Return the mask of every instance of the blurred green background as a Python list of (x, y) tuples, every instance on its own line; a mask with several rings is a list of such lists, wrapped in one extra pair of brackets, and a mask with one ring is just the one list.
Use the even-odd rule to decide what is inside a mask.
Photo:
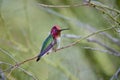
[[(45, 8), (41, 6), (38, 6), (39, 3), (45, 4), (58, 5), (65, 5), (83, 3), (83, 1), (81, 0), (0, 0), (0, 71), (3, 71), (10, 67), (10, 65), (14, 65), (16, 62), (20, 62), (32, 57), (38, 55), (43, 41), (48, 35), (50, 30), (54, 25), (58, 25), (62, 28), (70, 28), (70, 30), (68, 31), (63, 32), (62, 34), (72, 34), (83, 37), (95, 31), (107, 28), (116, 25), (114, 21), (110, 18), (98, 10), (94, 8), (86, 6), (75, 7), (67, 8)], [(34, 60), (25, 63), (20, 66), (21, 67), (14, 70), (13, 70), (11, 74), (9, 76), (10, 71), (7, 71), (2, 74), (5, 76), (6, 80), (109, 80), (111, 77), (116, 71), (120, 66), (120, 58), (116, 56), (107, 54), (111, 52), (104, 47), (97, 43), (93, 42), (88, 42), (87, 40), (83, 40), (83, 41), (76, 45), (50, 54), (43, 57), (42, 57), (41, 61), (37, 62)], [(91, 38), (101, 42), (102, 43), (113, 49), (113, 47), (116, 51), (120, 52), (120, 45), (111, 40), (111, 39), (115, 39), (119, 42), (120, 40), (120, 33), (118, 33), (115, 29), (108, 31), (104, 33), (106, 34), (96, 35), (92, 37)], [(102, 3), (107, 6), (109, 6), (115, 8), (119, 10), (120, 6), (120, 1), (118, 0), (95, 0)], [(79, 39), (74, 39), (63, 37), (65, 38), (62, 38), (61, 46), (65, 46)], [(105, 10), (106, 12), (110, 13), (114, 17), (119, 20), (120, 20), (120, 14), (116, 15), (115, 13), (111, 11)]]

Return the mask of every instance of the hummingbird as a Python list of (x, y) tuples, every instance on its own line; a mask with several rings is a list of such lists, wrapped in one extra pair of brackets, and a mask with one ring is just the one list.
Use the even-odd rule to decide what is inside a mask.
[(58, 49), (60, 46), (61, 32), (61, 31), (68, 30), (70, 30), (68, 28), (64, 29), (61, 29), (58, 25), (54, 25), (56, 26), (53, 26), (48, 37), (46, 38), (42, 45), (42, 47), (40, 53), (37, 57), (36, 61), (39, 61), (44, 54), (48, 54), (53, 51), (57, 51), (55, 50)]

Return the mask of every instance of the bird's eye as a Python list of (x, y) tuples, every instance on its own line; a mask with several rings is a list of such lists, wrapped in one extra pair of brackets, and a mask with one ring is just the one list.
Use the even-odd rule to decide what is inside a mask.
[(57, 30), (54, 30), (55, 33), (57, 33)]
[(57, 33), (57, 30), (54, 31)]

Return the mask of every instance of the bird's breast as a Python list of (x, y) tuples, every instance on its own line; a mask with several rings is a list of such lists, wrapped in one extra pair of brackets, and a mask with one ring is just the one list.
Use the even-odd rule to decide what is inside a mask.
[(56, 46), (57, 44), (57, 48), (61, 48), (60, 47), (61, 38), (59, 36), (56, 41), (57, 42)]

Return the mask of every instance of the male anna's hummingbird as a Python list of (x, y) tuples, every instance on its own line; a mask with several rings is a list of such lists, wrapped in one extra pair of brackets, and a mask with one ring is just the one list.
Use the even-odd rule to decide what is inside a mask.
[(60, 43), (61, 31), (65, 30), (69, 30), (67, 29), (62, 29), (58, 26), (56, 25), (54, 26), (53, 26), (49, 35), (45, 40), (43, 43), (40, 53), (38, 56), (37, 60), (35, 61), (39, 61), (42, 56), (47, 53), (48, 55), (49, 52), (56, 51), (56, 48), (57, 50), (60, 46)]

